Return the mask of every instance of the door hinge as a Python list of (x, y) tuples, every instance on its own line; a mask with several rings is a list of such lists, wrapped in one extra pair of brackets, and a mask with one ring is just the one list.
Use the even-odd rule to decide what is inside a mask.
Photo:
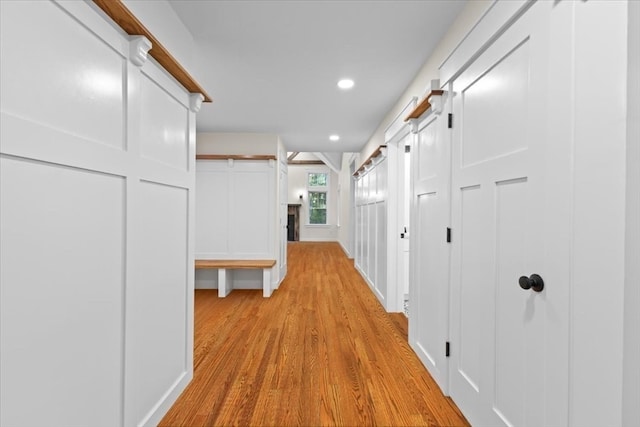
[(448, 115), (448, 128), (450, 128), (450, 130), (453, 126), (453, 115), (454, 114), (450, 113)]
[(451, 228), (447, 227), (446, 234), (446, 241), (447, 243), (451, 243)]
[(450, 357), (450, 344), (447, 340), (445, 347), (445, 355), (446, 357)]
[(410, 153), (411, 150), (411, 146), (409, 145), (405, 145), (405, 153)]

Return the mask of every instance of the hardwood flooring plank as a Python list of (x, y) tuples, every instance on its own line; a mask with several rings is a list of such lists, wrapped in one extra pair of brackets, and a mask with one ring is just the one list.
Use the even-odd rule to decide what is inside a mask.
[(438, 387), (407, 343), (407, 321), (403, 314), (387, 314), (337, 243), (317, 243), (297, 242), (289, 244), (288, 276), (270, 298), (263, 298), (260, 290), (234, 290), (225, 298), (218, 298), (216, 290), (197, 290), (195, 299), (194, 378), (161, 422), (160, 426), (374, 426), (469, 426), (450, 399), (443, 396)]

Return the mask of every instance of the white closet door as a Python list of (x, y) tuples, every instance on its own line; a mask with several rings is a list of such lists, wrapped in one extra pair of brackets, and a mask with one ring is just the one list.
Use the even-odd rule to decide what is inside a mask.
[(446, 343), (448, 339), (449, 295), (449, 268), (450, 250), (446, 238), (446, 230), (449, 225), (450, 205), (450, 139), (446, 127), (446, 117), (430, 114), (420, 123), (416, 140), (412, 148), (412, 156), (413, 192), (412, 196), (411, 269), (409, 319), (409, 343), (442, 390), (446, 393), (448, 388), (448, 360), (446, 356)]
[[(453, 81), (452, 210), (453, 235), (451, 280), (452, 292), (452, 338), (451, 395), (471, 423), (477, 426), (565, 425), (566, 421), (545, 418), (550, 410), (546, 395), (565, 388), (567, 378), (545, 376), (555, 365), (565, 363), (562, 348), (555, 353), (547, 348), (551, 336), (565, 330), (562, 324), (569, 303), (563, 293), (553, 294), (553, 288), (564, 285), (549, 274), (548, 264), (567, 263), (568, 259), (547, 259), (544, 237), (547, 224), (555, 220), (554, 213), (543, 210), (546, 197), (556, 197), (564, 188), (554, 184), (554, 170), (546, 166), (546, 117), (549, 99), (545, 95), (549, 77), (548, 40), (549, 3), (543, 2), (534, 5), (490, 46)], [(521, 289), (518, 278), (538, 273), (546, 282), (543, 292)]]

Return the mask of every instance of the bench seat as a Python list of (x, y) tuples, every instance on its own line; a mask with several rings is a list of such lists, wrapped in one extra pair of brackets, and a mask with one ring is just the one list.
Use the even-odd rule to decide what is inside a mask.
[(218, 269), (218, 296), (222, 298), (227, 296), (232, 290), (231, 272), (227, 272), (227, 270), (244, 269), (263, 269), (263, 297), (270, 297), (272, 292), (271, 283), (271, 269), (276, 265), (276, 260), (195, 260), (195, 269)]

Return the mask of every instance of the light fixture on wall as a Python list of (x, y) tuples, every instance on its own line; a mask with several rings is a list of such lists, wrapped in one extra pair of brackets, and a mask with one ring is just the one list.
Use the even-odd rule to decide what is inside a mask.
[(300, 193), (299, 196), (299, 198), (302, 202), (303, 198), (303, 193)]

